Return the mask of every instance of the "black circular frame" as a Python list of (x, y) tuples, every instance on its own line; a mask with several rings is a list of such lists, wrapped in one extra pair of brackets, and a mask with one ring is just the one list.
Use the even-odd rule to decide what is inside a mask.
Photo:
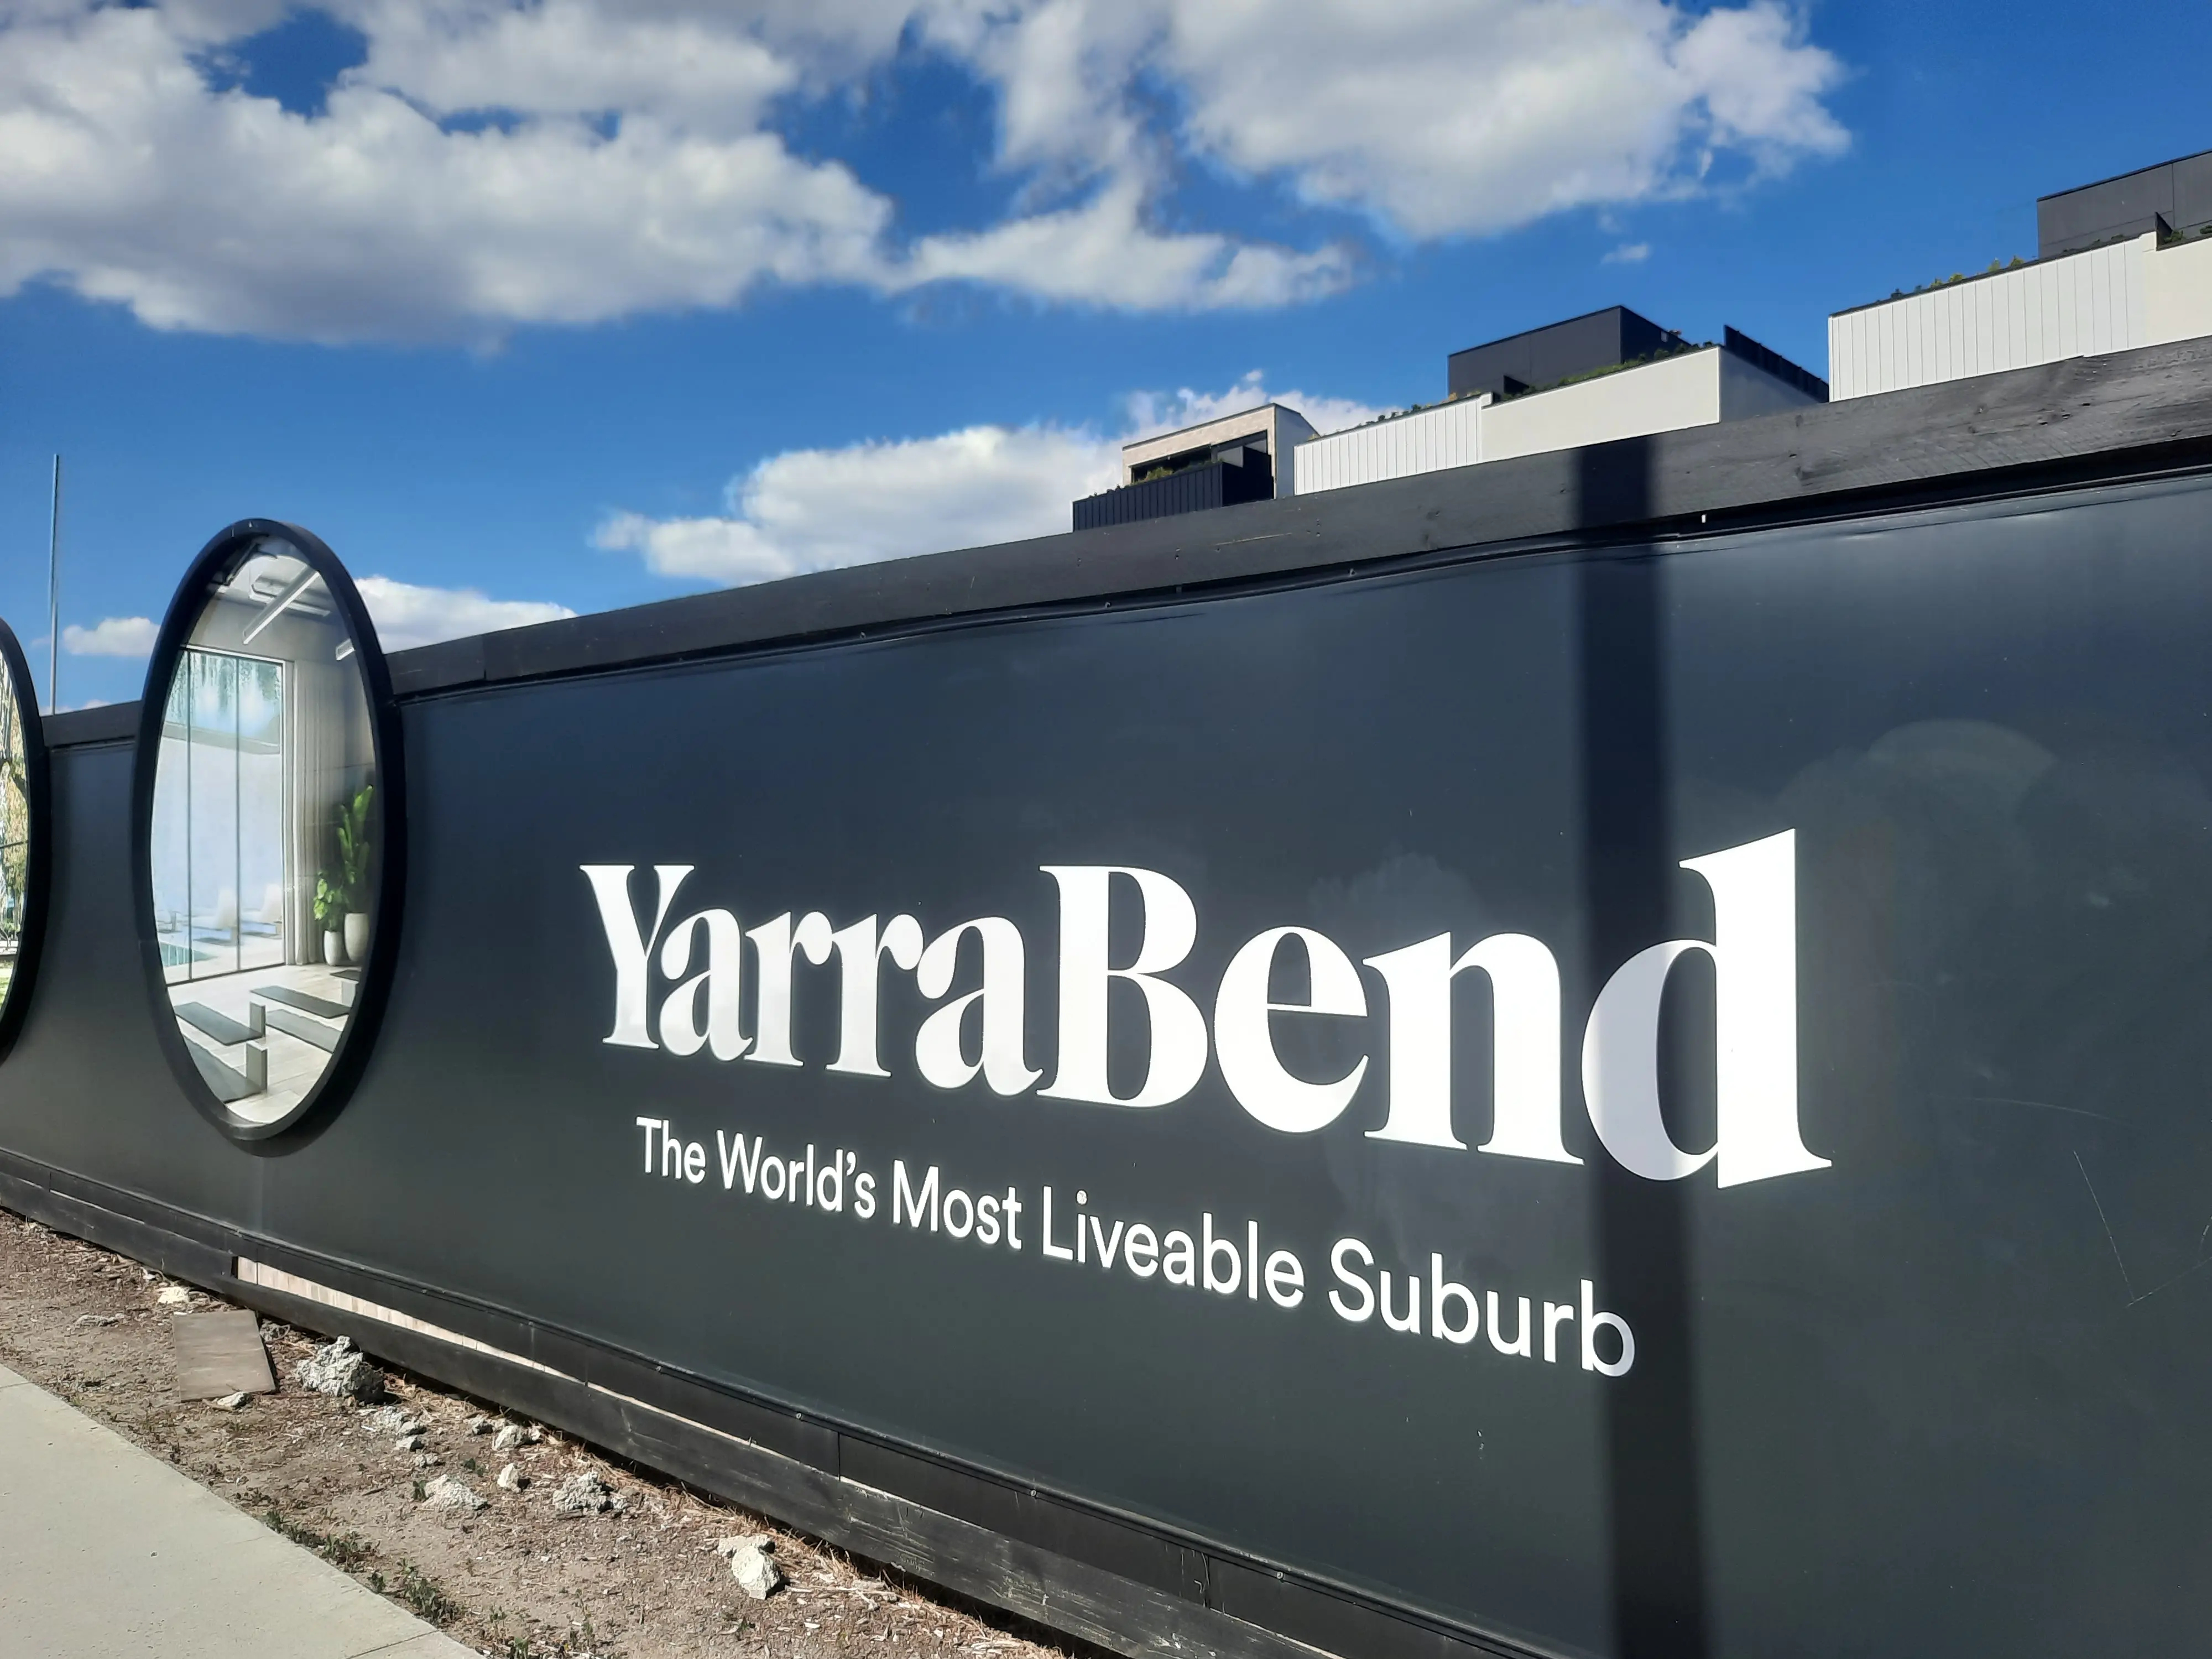
[[(283, 522), (249, 518), (228, 526), (202, 548), (171, 601), (149, 661), (138, 733), (133, 791), (132, 855), (137, 928), (159, 1041), (182, 1090), (209, 1121), (243, 1148), (266, 1155), (290, 1152), (317, 1136), (348, 1099), (368, 1058), (394, 975), (404, 880), (404, 785), (400, 726), (384, 656), (372, 621), (353, 581), (333, 551), (313, 532)], [(244, 558), (264, 548), (298, 558), (319, 574), (347, 629), (368, 702), (373, 761), (380, 804), (381, 829), (370, 847), (374, 892), (370, 947), (348, 1021), (320, 1077), (291, 1111), (267, 1123), (249, 1122), (231, 1113), (201, 1078), (178, 1025), (161, 963), (152, 878), (152, 817), (161, 743), (170, 686), (180, 656), (215, 591)]]
[(29, 665), (15, 633), (0, 620), (0, 674), (4, 674), (13, 695), (23, 735), (26, 766), (26, 793), (29, 817), (23, 900), (26, 907), (19, 932), (17, 959), (3, 1004), (0, 1002), (0, 1060), (9, 1052), (26, 1018), (33, 988), (47, 909), (51, 836), (50, 776), (43, 725)]

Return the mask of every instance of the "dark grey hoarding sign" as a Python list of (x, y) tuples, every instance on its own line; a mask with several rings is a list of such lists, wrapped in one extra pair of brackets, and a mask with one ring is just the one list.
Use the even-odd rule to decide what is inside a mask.
[[(450, 694), (406, 705), (406, 914), (387, 1012), (354, 1097), (317, 1137), (276, 1157), (230, 1145), (178, 1098), (149, 1036), (125, 906), (70, 892), (42, 994), (65, 1003), (0, 1071), (0, 1146), (337, 1261), (517, 1313), (729, 1389), (1453, 1629), (1553, 1652), (1815, 1654), (2186, 1650), (2209, 1625), (2212, 1120), (2212, 571), (2200, 552), (2211, 491), (2191, 481), (1606, 551), (1553, 552)], [(130, 797), (119, 750), (84, 752), (64, 791), (65, 832), (96, 849)]]

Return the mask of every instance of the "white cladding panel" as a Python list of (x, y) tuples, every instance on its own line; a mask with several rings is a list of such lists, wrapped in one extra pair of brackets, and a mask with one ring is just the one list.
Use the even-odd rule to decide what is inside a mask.
[(2148, 236), (1965, 282), (1830, 317), (1829, 335), (1831, 396), (1838, 400), (2124, 349), (2150, 343), (2145, 277), (2156, 239)]
[(2146, 283), (2148, 338), (2145, 343), (2157, 344), (2212, 336), (2212, 240), (2200, 240), (2157, 251), (2149, 260)]
[(1486, 460), (1549, 452), (1716, 422), (1721, 418), (1720, 361), (1724, 355), (1717, 347), (1697, 350), (1493, 404), (1484, 411), (1482, 448)]
[(1295, 489), (1302, 495), (1474, 464), (1481, 460), (1481, 415), (1488, 398), (1466, 398), (1325, 436), (1299, 445), (1295, 451)]
[(1811, 404), (1809, 395), (1717, 348), (1708, 348), (1500, 403), (1484, 397), (1460, 400), (1307, 441), (1296, 447), (1295, 489), (1304, 495), (1455, 467), (1766, 414)]

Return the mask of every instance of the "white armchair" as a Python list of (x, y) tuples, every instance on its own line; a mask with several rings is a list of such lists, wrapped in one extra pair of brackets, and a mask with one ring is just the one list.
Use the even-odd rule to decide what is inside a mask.
[(245, 932), (274, 936), (281, 933), (284, 915), (283, 884), (277, 881), (267, 884), (260, 907), (246, 913), (244, 919)]

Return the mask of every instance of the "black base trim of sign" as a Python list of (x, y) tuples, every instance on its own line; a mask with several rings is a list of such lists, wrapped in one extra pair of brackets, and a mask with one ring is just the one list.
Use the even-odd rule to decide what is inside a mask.
[[(1316, 1653), (1366, 1659), (1566, 1659), (1556, 1650), (1443, 1629), (1300, 1576), (1182, 1542), (1108, 1514), (766, 1406), (548, 1328), (405, 1286), (0, 1152), (0, 1206), (306, 1330), (346, 1338), (374, 1357), (497, 1404), (866, 1558), (1121, 1655), (1219, 1655), (1221, 1659), (1316, 1659)], [(237, 1276), (240, 1256), (443, 1329), (457, 1340)]]

